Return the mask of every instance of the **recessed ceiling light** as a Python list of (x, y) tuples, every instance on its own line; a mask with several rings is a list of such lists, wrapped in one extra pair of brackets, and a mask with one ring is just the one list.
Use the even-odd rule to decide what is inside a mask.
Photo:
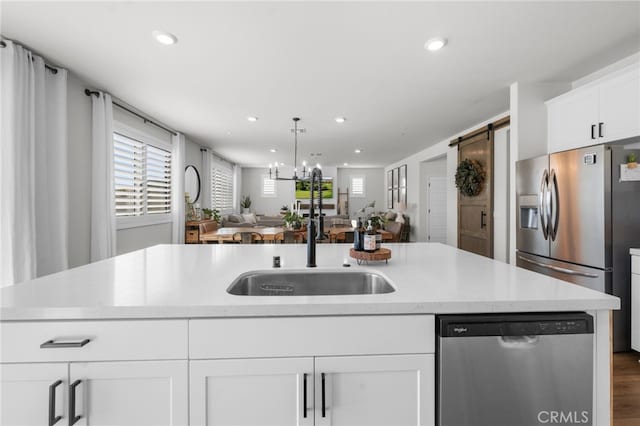
[(347, 166), (350, 165), (346, 162), (342, 164), (345, 166)]
[(335, 120), (337, 123), (344, 123), (346, 120), (346, 118), (344, 117), (336, 117)]
[(258, 121), (258, 117), (253, 116), (249, 116), (248, 118), (247, 116), (247, 120), (251, 122), (255, 122)]
[(447, 42), (446, 38), (439, 37), (435, 37), (435, 38), (430, 39), (426, 42), (424, 46), (427, 50), (431, 51), (435, 51), (439, 50), (445, 46)]
[(231, 131), (227, 131), (226, 133), (227, 135), (231, 135), (233, 133)]
[(160, 43), (165, 45), (169, 45), (176, 44), (178, 40), (176, 36), (170, 33), (164, 31), (156, 30), (152, 32), (153, 37)]
[(271, 149), (270, 150), (271, 153), (276, 153), (277, 151), (278, 150), (273, 148)]
[(358, 154), (362, 152), (362, 150), (360, 149), (355, 149), (354, 152)]

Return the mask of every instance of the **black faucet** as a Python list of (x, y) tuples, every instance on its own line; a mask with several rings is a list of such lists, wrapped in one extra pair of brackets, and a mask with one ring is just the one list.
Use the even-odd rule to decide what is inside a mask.
[[(316, 267), (316, 240), (321, 240), (325, 239), (323, 226), (322, 209), (322, 173), (320, 168), (316, 167), (311, 171), (310, 178), (311, 187), (310, 198), (309, 219), (307, 233), (307, 267)], [(319, 197), (319, 204), (318, 226), (316, 231), (316, 228), (314, 202), (314, 189), (317, 182), (318, 187)]]

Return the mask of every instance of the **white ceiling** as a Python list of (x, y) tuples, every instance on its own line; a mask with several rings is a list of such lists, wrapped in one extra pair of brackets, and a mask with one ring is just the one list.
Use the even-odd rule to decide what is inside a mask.
[[(1, 35), (20, 42), (79, 75), (94, 87), (103, 89), (239, 164), (262, 166), (274, 161), (292, 164), (292, 116), (300, 116), (307, 133), (299, 137), (301, 155), (310, 161), (309, 153), (322, 152), (322, 165), (384, 166), (405, 157), (509, 108), (509, 84), (515, 82), (571, 81), (640, 50), (640, 2), (409, 2), (277, 2), (3, 2), (1, 6)], [(175, 46), (161, 46), (151, 38), (152, 30), (168, 30), (180, 39)], [(447, 36), (449, 45), (437, 54), (424, 51), (423, 43), (433, 36)], [(333, 120), (340, 115), (348, 118), (341, 126)], [(248, 123), (246, 116), (260, 117), (257, 123)], [(355, 155), (354, 148), (363, 148), (363, 154)], [(271, 147), (279, 149), (277, 154), (268, 153)]]

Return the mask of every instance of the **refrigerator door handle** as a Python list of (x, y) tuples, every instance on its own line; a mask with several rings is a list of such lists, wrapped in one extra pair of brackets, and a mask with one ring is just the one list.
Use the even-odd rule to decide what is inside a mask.
[[(550, 202), (549, 217), (549, 234), (552, 240), (555, 241), (559, 225), (559, 202), (558, 181), (557, 176), (553, 168), (549, 177), (551, 190), (550, 192), (551, 196)], [(551, 216), (553, 216), (553, 223), (551, 220)]]
[(598, 275), (589, 273), (576, 271), (569, 269), (555, 266), (546, 264), (526, 258), (520, 255), (519, 254), (518, 258), (523, 261), (533, 264), (540, 267), (552, 270), (557, 272), (564, 273), (570, 275), (581, 276), (591, 278), (598, 278)]
[(543, 234), (545, 240), (547, 240), (549, 236), (548, 227), (548, 218), (549, 216), (547, 210), (548, 206), (547, 204), (548, 182), (549, 178), (548, 171), (545, 169), (543, 173), (542, 179), (540, 184), (540, 188), (538, 196), (538, 204), (541, 226)]

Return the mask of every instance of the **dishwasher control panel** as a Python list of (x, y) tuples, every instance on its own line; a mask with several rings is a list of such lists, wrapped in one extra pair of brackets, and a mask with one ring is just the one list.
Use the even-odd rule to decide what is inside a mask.
[(517, 315), (505, 314), (471, 315), (460, 316), (454, 315), (440, 317), (438, 335), (442, 337), (502, 336), (550, 335), (569, 334), (593, 334), (593, 318), (585, 313), (543, 313), (541, 314), (521, 314)]

